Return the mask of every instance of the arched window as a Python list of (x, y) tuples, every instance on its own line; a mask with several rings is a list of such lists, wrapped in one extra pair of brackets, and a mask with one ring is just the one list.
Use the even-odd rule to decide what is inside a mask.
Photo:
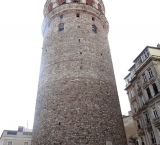
[(102, 11), (101, 5), (98, 3), (98, 10), (101, 11)]
[(59, 31), (63, 31), (64, 29), (64, 24), (62, 23), (60, 24), (59, 25)]
[(86, 0), (86, 4), (88, 5), (92, 5), (93, 4), (93, 0)]
[(97, 33), (97, 27), (94, 25), (92, 25), (92, 31), (95, 33)]
[(53, 3), (50, 3), (48, 6), (48, 10), (49, 12), (52, 11), (53, 7)]
[(81, 1), (79, 0), (72, 0), (72, 2), (77, 2), (77, 3)]
[(66, 0), (57, 0), (58, 4), (65, 4), (66, 2)]

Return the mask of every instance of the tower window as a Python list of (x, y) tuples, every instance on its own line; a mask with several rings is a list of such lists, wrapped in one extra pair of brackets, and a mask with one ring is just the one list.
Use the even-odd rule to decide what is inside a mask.
[(60, 19), (63, 19), (63, 15), (60, 15)]
[(66, 2), (66, 0), (57, 0), (58, 4), (65, 4)]
[(94, 25), (92, 25), (92, 31), (95, 33), (97, 33), (97, 27)]
[(95, 20), (93, 16), (92, 19), (93, 22)]
[(80, 14), (78, 13), (77, 12), (76, 17), (80, 17)]
[(92, 5), (93, 4), (93, 0), (86, 0), (86, 4), (88, 5)]
[(48, 10), (49, 12), (52, 11), (53, 7), (53, 3), (50, 3), (48, 7)]
[(98, 10), (101, 11), (102, 11), (101, 5), (98, 3)]
[(59, 31), (63, 31), (64, 29), (64, 24), (62, 23), (60, 24), (59, 25)]
[(77, 3), (81, 1), (79, 0), (72, 0), (73, 2), (77, 2)]

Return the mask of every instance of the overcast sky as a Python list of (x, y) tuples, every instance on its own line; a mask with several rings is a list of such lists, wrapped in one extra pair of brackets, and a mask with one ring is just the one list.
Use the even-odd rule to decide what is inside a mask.
[[(34, 113), (37, 90), (39, 73), (41, 54), (42, 43), (43, 39), (41, 33), (41, 25), (43, 18), (43, 6), (46, 0), (29, 0), (25, 1), (17, 0), (1, 0), (0, 4), (0, 69), (0, 135), (3, 130), (17, 130), (17, 126), (27, 126), (27, 119), (29, 122), (29, 128), (32, 128), (33, 124)], [(106, 8), (106, 16), (110, 25), (109, 36), (109, 40), (112, 56), (118, 90), (122, 111), (123, 114), (127, 114), (130, 109), (126, 92), (124, 91), (125, 85), (123, 78), (128, 74), (128, 70), (131, 66), (134, 59), (147, 45), (152, 46), (156, 46), (160, 41), (160, 0), (110, 0), (103, 0)]]

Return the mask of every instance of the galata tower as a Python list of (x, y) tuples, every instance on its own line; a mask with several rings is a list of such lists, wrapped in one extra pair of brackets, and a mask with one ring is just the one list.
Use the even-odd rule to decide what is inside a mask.
[(42, 51), (41, 67), (40, 72), (38, 91), (35, 112), (35, 117), (33, 130), (32, 145), (127, 145), (120, 107), (115, 80), (111, 57), (108, 39), (109, 24), (105, 16), (105, 9), (102, 0), (47, 0), (47, 1), (44, 7), (44, 20), (42, 26), (42, 31), (44, 39)]

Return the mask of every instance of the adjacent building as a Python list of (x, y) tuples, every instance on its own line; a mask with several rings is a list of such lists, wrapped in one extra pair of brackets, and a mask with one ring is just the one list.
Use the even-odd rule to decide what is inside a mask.
[(130, 110), (129, 115), (130, 116), (124, 116), (123, 114), (123, 119), (125, 131), (127, 139), (127, 144), (130, 145), (136, 145), (137, 143), (137, 138), (138, 140), (137, 136), (138, 138), (136, 128), (132, 115), (132, 113)]
[(160, 46), (158, 43), (157, 47), (155, 47), (147, 46), (137, 57), (134, 61), (134, 65), (129, 69), (130, 73), (125, 77), (126, 84), (126, 88), (125, 89), (127, 92), (129, 99), (133, 116), (134, 122), (136, 126), (138, 137), (138, 141), (139, 145), (150, 145), (154, 144), (159, 145), (160, 143)]
[(32, 132), (29, 131), (31, 130), (25, 130), (25, 128), (23, 127), (18, 127), (18, 131), (8, 130), (4, 130), (0, 138), (0, 145), (31, 145), (31, 142)]

